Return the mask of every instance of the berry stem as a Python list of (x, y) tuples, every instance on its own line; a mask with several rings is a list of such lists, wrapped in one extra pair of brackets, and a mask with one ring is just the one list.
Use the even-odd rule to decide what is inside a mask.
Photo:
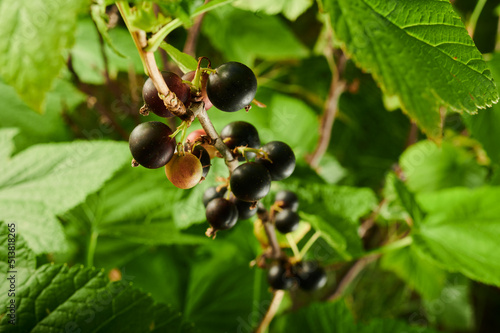
[(290, 233), (287, 233), (286, 236), (288, 242), (293, 253), (295, 258), (299, 261), (300, 261), (302, 257), (295, 241)]
[(316, 231), (307, 242), (304, 246), (300, 252), (299, 257), (299, 259), (303, 257), (311, 247), (314, 243), (321, 235), (321, 231)]
[(262, 333), (266, 332), (267, 329), (272, 320), (276, 314), (284, 297), (286, 291), (282, 290), (276, 290), (274, 293), (273, 298), (269, 307), (264, 317), (259, 325), (255, 331), (255, 333)]
[(258, 204), (258, 217), (262, 222), (269, 244), (271, 251), (270, 257), (276, 259), (282, 257), (282, 252), (277, 239), (275, 228), (270, 215), (267, 210), (260, 201)]

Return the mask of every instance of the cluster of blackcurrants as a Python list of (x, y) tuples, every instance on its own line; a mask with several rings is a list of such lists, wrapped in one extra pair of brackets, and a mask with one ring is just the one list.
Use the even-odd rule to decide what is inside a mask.
[[(191, 142), (196, 144), (186, 145), (176, 144), (175, 136), (172, 130), (163, 122), (153, 121), (139, 124), (131, 133), (129, 139), (129, 145), (133, 158), (133, 166), (141, 165), (153, 169), (165, 166), (165, 171), (168, 179), (176, 186), (183, 189), (191, 188), (204, 179), (210, 167), (210, 156), (214, 157), (215, 151), (212, 145), (212, 155), (205, 146), (199, 145), (193, 137)], [(206, 69), (208, 72), (201, 71), (199, 77), (201, 89), (197, 88), (189, 80), (195, 80), (196, 71), (186, 73), (182, 78), (171, 72), (163, 72), (162, 75), (168, 87), (187, 108), (192, 101), (203, 100), (206, 110), (214, 105), (222, 111), (233, 112), (244, 108), (248, 108), (255, 96), (257, 87), (257, 79), (249, 67), (237, 62), (230, 62), (220, 66), (214, 70)], [(145, 104), (141, 111), (142, 115), (147, 115), (150, 111), (161, 117), (169, 118), (174, 116), (166, 107), (151, 79), (147, 78), (142, 91)]]
[[(295, 168), (295, 156), (292, 149), (285, 143), (280, 141), (272, 141), (260, 147), (260, 139), (257, 129), (249, 123), (241, 121), (236, 121), (225, 126), (221, 132), (221, 138), (228, 147), (233, 152), (234, 158), (244, 162), (234, 169), (227, 184), (222, 186), (209, 188), (204, 192), (203, 202), (206, 207), (206, 217), (211, 226), (210, 234), (214, 234), (218, 230), (224, 230), (233, 227), (238, 220), (246, 219), (256, 214), (257, 210), (257, 202), (269, 193), (272, 181), (282, 180), (290, 176)], [(231, 193), (227, 193), (229, 187)]]
[[(269, 193), (272, 181), (278, 181), (289, 177), (295, 169), (295, 156), (292, 150), (285, 142), (273, 141), (262, 146), (257, 129), (248, 122), (238, 121), (229, 124), (222, 129), (220, 137), (233, 154), (233, 158), (243, 163), (234, 169), (228, 181), (221, 186), (208, 188), (203, 194), (203, 202), (206, 208), (206, 217), (211, 226), (207, 232), (208, 236), (215, 236), (216, 231), (232, 228), (238, 220), (248, 219), (258, 212), (258, 202)], [(164, 167), (167, 178), (177, 187), (183, 189), (192, 188), (205, 178), (210, 168), (212, 158), (220, 156), (204, 130), (197, 130), (189, 134), (184, 142), (176, 144), (175, 135), (182, 130), (184, 135), (187, 127), (178, 130), (174, 133), (164, 122), (152, 121), (139, 124), (130, 134), (129, 145), (133, 158), (132, 166), (142, 166), (152, 169)], [(193, 102), (203, 101), (206, 111), (213, 106), (225, 112), (234, 112), (244, 108), (248, 110), (255, 96), (257, 88), (257, 80), (251, 69), (241, 63), (229, 62), (215, 69), (205, 69), (186, 73), (182, 78), (171, 72), (162, 72), (163, 78), (169, 88), (187, 108)], [(304, 261), (292, 264), (287, 259), (272, 262), (268, 271), (268, 283), (275, 289), (288, 289), (297, 284), (303, 290), (315, 290), (326, 284), (326, 273), (313, 261)], [(281, 233), (291, 232), (297, 229), (301, 218), (297, 215), (298, 199), (294, 192), (282, 191), (277, 193), (271, 215), (271, 221)], [(143, 87), (144, 104), (140, 114), (147, 115), (150, 111), (161, 117), (169, 118), (174, 116), (166, 107), (151, 79), (147, 79)]]

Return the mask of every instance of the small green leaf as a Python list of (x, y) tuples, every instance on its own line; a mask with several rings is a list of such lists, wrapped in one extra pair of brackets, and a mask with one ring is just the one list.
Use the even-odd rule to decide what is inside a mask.
[(487, 174), (487, 170), (478, 164), (474, 157), (471, 153), (448, 142), (442, 142), (441, 147), (431, 141), (422, 141), (413, 145), (404, 152), (400, 159), (400, 165), (407, 179), (406, 183), (409, 189), (414, 192), (428, 192), (456, 186), (464, 186), (473, 188), (483, 185)]
[(115, 54), (121, 57), (125, 58), (126, 56), (121, 53), (116, 47), (113, 42), (109, 34), (108, 29), (108, 24), (107, 20), (109, 19), (106, 13), (106, 5), (105, 1), (101, 0), (97, 0), (91, 7), (91, 16), (102, 38)]
[(277, 0), (270, 2), (266, 0), (239, 0), (234, 2), (234, 6), (242, 9), (249, 10), (255, 12), (263, 12), (269, 15), (275, 15), (281, 13), (287, 18), (292, 21), (294, 21), (310, 7), (315, 3), (311, 0)]
[(219, 7), (230, 3), (234, 1), (235, 0), (214, 0), (204, 4), (196, 9), (191, 16), (193, 18), (199, 15), (204, 13), (215, 9)]
[(406, 2), (397, 0), (380, 1), (376, 0), (330, 0), (325, 3), (336, 37), (344, 43), (345, 49), (359, 66), (373, 75), (388, 95), (397, 95), (405, 112), (431, 137), (441, 136), (440, 121), (440, 107), (445, 107), (458, 112), (474, 113), (498, 101), (499, 96), (491, 75), (480, 53), (475, 46), (459, 17), (448, 0), (430, 0)]
[[(18, 306), (16, 314), (16, 325), (8, 324), (9, 316), (4, 312), (6, 307), (2, 308), (0, 326), (3, 332), (56, 331), (74, 330), (79, 329), (86, 332), (94, 331), (111, 332), (140, 332), (159, 331), (167, 329), (179, 331), (191, 330), (193, 325), (183, 323), (181, 314), (167, 306), (155, 303), (151, 297), (140, 291), (131, 287), (131, 281), (134, 277), (124, 276), (129, 279), (110, 283), (104, 272), (91, 268), (76, 267), (69, 268), (65, 265), (54, 265), (48, 264), (39, 268), (24, 285), (19, 285), (15, 299)], [(4, 305), (7, 301), (7, 294), (1, 294), (0, 299)]]
[(185, 73), (196, 70), (197, 66), (197, 61), (191, 56), (187, 54), (182, 52), (171, 45), (166, 43), (161, 43), (160, 47), (165, 50), (168, 54), (181, 70), (184, 74)]
[(500, 207), (498, 203), (500, 199), (500, 187), (485, 187), (474, 190), (459, 188), (450, 189), (432, 193), (426, 193), (417, 197), (422, 207), (429, 213), (418, 229), (415, 229), (413, 246), (424, 256), (441, 267), (450, 271), (459, 272), (470, 278), (485, 283), (500, 286), (500, 260), (500, 250), (497, 237), (500, 233)]
[(0, 41), (0, 74), (9, 85), (13, 86), (24, 101), (34, 110), (40, 113), (44, 111), (46, 93), (50, 90), (55, 79), (64, 65), (63, 51), (67, 50), (73, 43), (73, 34), (75, 29), (77, 14), (86, 2), (82, 0), (74, 1), (49, 2), (42, 0), (22, 0), (14, 2), (6, 1), (0, 2), (0, 30), (2, 34)]
[(388, 177), (388, 181), (392, 181), (392, 185), (395, 190), (401, 203), (405, 209), (412, 218), (415, 225), (418, 226), (424, 218), (425, 214), (424, 212), (416, 201), (413, 193), (410, 192), (402, 181), (400, 181), (394, 174), (392, 177)]

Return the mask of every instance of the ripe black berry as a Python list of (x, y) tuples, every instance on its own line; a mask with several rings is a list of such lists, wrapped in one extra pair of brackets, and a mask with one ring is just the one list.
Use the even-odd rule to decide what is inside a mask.
[(206, 177), (210, 169), (211, 164), (210, 161), (210, 156), (206, 149), (202, 146), (200, 145), (196, 145), (192, 150), (192, 154), (196, 156), (200, 161), (203, 168), (202, 177)]
[(327, 281), (327, 277), (325, 271), (321, 268), (317, 262), (313, 261), (302, 261), (293, 266), (293, 270), (295, 274), (298, 279), (299, 284), (299, 288), (300, 288), (306, 291), (311, 291), (316, 290), (321, 288), (325, 285)]
[(225, 187), (220, 188), (218, 192), (218, 187), (214, 186), (212, 186), (205, 190), (202, 200), (205, 207), (206, 207), (211, 200), (218, 198), (222, 198), (228, 189)]
[[(260, 148), (260, 140), (258, 132), (256, 128), (251, 124), (247, 122), (241, 121), (235, 121), (225, 126), (222, 130), (220, 135), (225, 144), (232, 150), (233, 149), (240, 146), (246, 146), (250, 148)], [(255, 153), (247, 153), (247, 157), (251, 159), (255, 157)], [(245, 160), (241, 156), (240, 160)]]
[(256, 204), (252, 209), (252, 206), (254, 206), (254, 203), (252, 202), (243, 201), (235, 198), (234, 202), (238, 210), (239, 218), (239, 220), (244, 220), (249, 218), (253, 216), (257, 213), (257, 208)]
[(273, 181), (281, 180), (286, 178), (290, 176), (293, 172), (295, 168), (295, 156), (292, 150), (286, 143), (279, 141), (272, 141), (263, 146), (261, 149), (268, 153), (268, 157), (272, 162), (262, 158), (258, 158), (256, 162), (262, 163), (269, 171), (271, 175)]
[(285, 209), (275, 214), (275, 223), (276, 229), (280, 232), (284, 234), (295, 231), (299, 227), (300, 218), (298, 214), (289, 209)]
[(279, 290), (290, 289), (293, 285), (295, 280), (291, 275), (287, 274), (286, 263), (277, 261), (279, 262), (273, 262), (270, 266), (268, 271), (267, 278), (269, 285), (274, 289), (281, 289)]
[[(158, 96), (158, 92), (151, 79), (149, 77), (144, 84), (142, 92), (143, 98), (145, 103), (149, 110), (153, 112), (157, 115), (161, 117), (173, 117), (174, 115), (169, 111), (167, 109), (162, 99)], [(162, 75), (167, 85), (172, 92), (174, 92), (177, 97), (181, 102), (185, 104), (188, 100), (190, 95), (190, 88), (187, 84), (183, 83), (181, 78), (174, 73), (170, 72), (162, 72)]]
[(176, 146), (175, 141), (176, 140), (169, 137), (172, 133), (171, 129), (168, 126), (161, 122), (154, 121), (138, 124), (131, 133), (129, 139), (129, 147), (133, 157), (142, 166), (152, 169), (161, 167), (167, 164), (172, 157)]
[(170, 161), (166, 164), (165, 168), (165, 172), (167, 177), (173, 185), (179, 188), (184, 189), (188, 189), (193, 187), (197, 185), (200, 181), (202, 176), (203, 170), (202, 164), (198, 158), (192, 154), (187, 152), (183, 154), (175, 154)]
[(241, 165), (236, 168), (231, 176), (230, 182), (231, 190), (236, 197), (241, 200), (250, 202), (259, 200), (267, 195), (270, 189), (271, 183), (271, 177), (267, 169), (263, 165), (253, 162), (249, 162)]
[(223, 111), (232, 112), (242, 109), (251, 103), (255, 96), (257, 88), (257, 80), (252, 70), (245, 65), (237, 62), (228, 62), (216, 68), (216, 72), (209, 75), (206, 89), (208, 97), (214, 106)]
[(275, 197), (275, 202), (280, 202), (279, 206), (284, 209), (289, 209), (295, 212), (297, 211), (299, 203), (298, 202), (298, 198), (297, 196), (294, 192), (283, 190), (277, 193)]
[(235, 225), (238, 219), (238, 211), (235, 204), (223, 198), (215, 198), (209, 202), (206, 208), (206, 216), (207, 220), (210, 224), (214, 230), (222, 230), (229, 229)]

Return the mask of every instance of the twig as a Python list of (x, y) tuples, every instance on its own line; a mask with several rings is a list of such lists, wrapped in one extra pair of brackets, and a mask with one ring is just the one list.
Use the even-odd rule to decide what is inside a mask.
[(258, 217), (262, 222), (267, 238), (268, 238), (269, 246), (271, 250), (270, 257), (276, 259), (282, 257), (282, 252), (278, 242), (275, 229), (273, 223), (270, 221), (272, 220), (270, 214), (261, 202), (259, 202), (258, 207)]
[[(206, 12), (197, 17), (195, 20), (194, 25), (189, 28), (188, 33), (184, 47), (183, 52), (188, 54), (194, 57), (196, 56), (196, 47), (198, 38), (200, 31), (201, 25)], [(211, 0), (205, 0), (204, 4), (206, 4)]]
[(276, 290), (274, 293), (273, 298), (269, 307), (264, 317), (255, 331), (255, 333), (261, 333), (265, 332), (267, 328), (276, 314), (283, 299), (285, 292), (282, 290)]
[(363, 270), (366, 266), (380, 257), (380, 255), (373, 255), (358, 259), (354, 264), (344, 276), (337, 286), (337, 287), (331, 295), (326, 298), (329, 301), (334, 301), (342, 297), (343, 294), (348, 287)]

